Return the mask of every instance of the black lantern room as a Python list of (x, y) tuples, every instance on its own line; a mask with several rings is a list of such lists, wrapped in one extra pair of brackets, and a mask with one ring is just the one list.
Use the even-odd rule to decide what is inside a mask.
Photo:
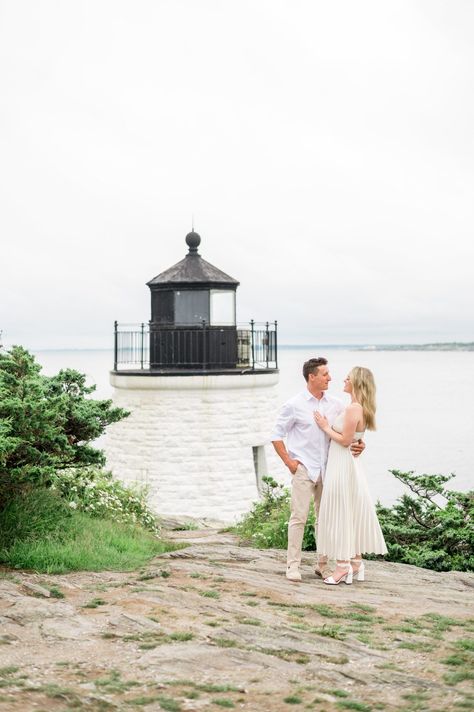
[(150, 348), (150, 368), (177, 368), (192, 369), (235, 368), (237, 364), (236, 292), (239, 282), (203, 259), (197, 250), (202, 239), (194, 230), (185, 237), (189, 250), (184, 259), (160, 274), (147, 283), (151, 291)]

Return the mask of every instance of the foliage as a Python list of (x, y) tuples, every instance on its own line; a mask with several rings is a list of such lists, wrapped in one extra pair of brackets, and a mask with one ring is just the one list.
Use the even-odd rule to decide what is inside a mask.
[[(238, 534), (260, 548), (287, 548), (287, 532), (290, 513), (291, 494), (289, 490), (280, 485), (272, 478), (267, 476), (263, 478), (262, 498), (253, 504), (251, 511), (245, 515), (236, 528)], [(305, 527), (302, 550), (315, 550), (314, 524), (315, 520), (314, 511), (312, 506)]]
[(445, 485), (455, 475), (416, 475), (412, 472), (401, 472), (397, 470), (389, 470), (393, 475), (410, 489), (413, 494), (403, 494), (391, 509), (377, 503), (377, 513), (386, 540), (388, 551), (387, 560), (401, 562), (439, 571), (474, 571), (474, 491), (466, 492), (459, 492), (447, 489)]
[(125, 417), (129, 414), (122, 409), (113, 407), (111, 400), (96, 400), (87, 397), (95, 390), (95, 386), (86, 387), (84, 375), (70, 369), (62, 370), (55, 376), (48, 377), (41, 374), (41, 367), (30, 353), (18, 345), (9, 351), (0, 353), (0, 508), (24, 486), (46, 484), (57, 470), (72, 467), (104, 464), (104, 453), (89, 444), (103, 433), (107, 425)]
[(157, 519), (147, 506), (147, 489), (143, 487), (130, 487), (114, 479), (111, 473), (101, 469), (92, 467), (81, 467), (59, 471), (51, 477), (51, 488), (58, 491), (67, 501), (70, 508), (87, 512), (90, 516), (107, 518), (117, 521), (132, 524), (139, 524), (155, 534), (159, 534), (160, 528)]
[[(377, 513), (385, 538), (388, 550), (387, 560), (400, 562), (440, 571), (458, 570), (474, 571), (474, 492), (459, 492), (447, 489), (445, 485), (454, 475), (416, 475), (412, 472), (403, 473), (397, 470), (390, 470), (392, 474), (409, 488), (413, 494), (403, 494), (393, 507), (385, 507), (377, 503)], [(287, 548), (287, 528), (290, 515), (290, 492), (277, 483), (270, 477), (265, 477), (261, 500), (255, 503), (250, 511), (235, 528), (238, 534), (259, 548)], [(305, 529), (303, 543), (303, 550), (315, 550), (314, 514), (311, 509)]]
[(78, 570), (131, 570), (142, 566), (152, 557), (176, 547), (159, 539), (139, 526), (90, 517), (87, 513), (72, 509), (52, 488), (33, 487), (23, 489), (11, 498), (0, 512), (0, 563), (15, 568), (25, 568), (47, 573), (61, 573)]
[(67, 502), (58, 495), (43, 487), (33, 488), (25, 488), (19, 493), (10, 499), (6, 505), (0, 512), (0, 548), (2, 552), (16, 542), (22, 540), (29, 542), (38, 539), (60, 536), (61, 532), (65, 526), (65, 521), (72, 516), (72, 511), (68, 506)]

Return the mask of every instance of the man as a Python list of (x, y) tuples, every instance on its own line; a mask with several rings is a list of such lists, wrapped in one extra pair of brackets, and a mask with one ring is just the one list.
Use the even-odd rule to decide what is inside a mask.
[[(292, 476), (291, 517), (288, 524), (287, 577), (290, 581), (301, 581), (300, 567), (302, 541), (310, 504), (313, 497), (317, 521), (322, 492), (324, 474), (329, 450), (330, 438), (314, 423), (314, 412), (319, 411), (332, 424), (337, 416), (344, 410), (344, 405), (340, 400), (326, 393), (331, 379), (326, 359), (321, 357), (308, 360), (303, 364), (303, 375), (308, 387), (285, 403), (280, 412), (272, 437), (272, 443), (277, 453), (288, 468)], [(316, 565), (315, 573), (324, 578), (330, 574), (327, 559), (320, 559)], [(366, 446), (361, 440), (350, 447), (355, 456), (359, 455)], [(283, 439), (287, 438), (287, 447)], [(317, 531), (315, 524), (315, 537)]]

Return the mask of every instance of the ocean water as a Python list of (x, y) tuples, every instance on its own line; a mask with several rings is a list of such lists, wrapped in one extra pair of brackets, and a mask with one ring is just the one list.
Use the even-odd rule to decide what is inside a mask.
[[(373, 498), (390, 505), (405, 489), (388, 471), (394, 469), (431, 474), (456, 474), (451, 487), (462, 490), (474, 488), (474, 420), (472, 408), (474, 397), (474, 353), (457, 351), (450, 352), (418, 351), (359, 351), (348, 348), (282, 347), (279, 351), (279, 366), (280, 370), (279, 399), (281, 403), (306, 386), (301, 371), (303, 362), (314, 355), (328, 358), (332, 380), (329, 391), (344, 400), (348, 398), (343, 392), (343, 379), (354, 365), (369, 367), (373, 371), (377, 386), (377, 431), (366, 434), (365, 468)], [(44, 373), (50, 375), (65, 367), (74, 368), (86, 374), (89, 384), (96, 384), (96, 397), (107, 398), (113, 393), (108, 379), (114, 357), (111, 351), (52, 350), (35, 353)]]

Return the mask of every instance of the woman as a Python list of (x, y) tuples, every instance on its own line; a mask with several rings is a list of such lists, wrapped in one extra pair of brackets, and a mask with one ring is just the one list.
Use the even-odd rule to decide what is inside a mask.
[(375, 385), (372, 373), (368, 368), (354, 367), (344, 381), (344, 391), (351, 395), (351, 403), (335, 421), (332, 428), (326, 418), (315, 411), (314, 417), (317, 424), (331, 439), (319, 515), (317, 548), (320, 559), (336, 559), (337, 565), (332, 575), (324, 579), (324, 583), (334, 585), (344, 581), (348, 584), (352, 583), (354, 573), (359, 581), (363, 581), (365, 572), (361, 553), (385, 554), (387, 549), (359, 460), (352, 455), (349, 447), (353, 441), (362, 437), (365, 430), (375, 430)]

